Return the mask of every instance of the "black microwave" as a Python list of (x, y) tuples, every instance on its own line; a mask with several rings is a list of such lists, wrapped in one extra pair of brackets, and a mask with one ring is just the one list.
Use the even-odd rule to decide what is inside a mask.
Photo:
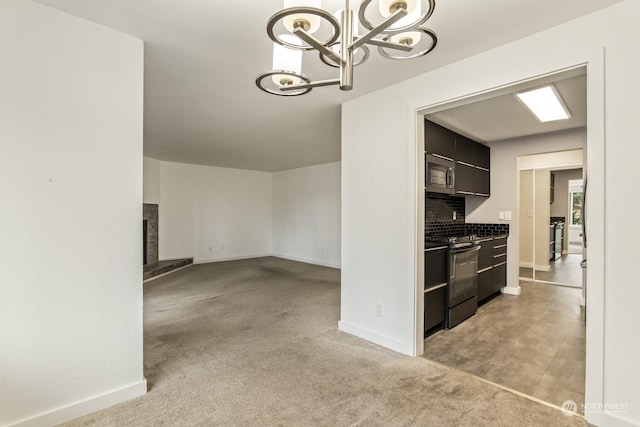
[(434, 154), (428, 154), (426, 157), (426, 172), (425, 183), (427, 191), (448, 194), (455, 194), (455, 162), (451, 159)]

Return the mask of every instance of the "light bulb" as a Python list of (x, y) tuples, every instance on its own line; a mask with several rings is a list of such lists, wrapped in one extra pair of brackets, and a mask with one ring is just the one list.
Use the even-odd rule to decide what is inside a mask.
[[(283, 24), (288, 31), (293, 32), (297, 27), (304, 29), (307, 33), (312, 34), (316, 32), (320, 28), (321, 20), (319, 16), (301, 13), (302, 14), (297, 14), (289, 15), (283, 18)], [(285, 9), (293, 7), (306, 7), (321, 8), (321, 0), (284, 0), (284, 7)]]
[(416, 46), (420, 41), (423, 34), (419, 31), (409, 31), (394, 35), (390, 37), (389, 41), (396, 43), (405, 45), (410, 46)]
[[(277, 43), (274, 43), (273, 56), (273, 70), (275, 71), (280, 70), (301, 73), (302, 54), (302, 50), (296, 50), (285, 47)], [(277, 74), (272, 76), (272, 79), (275, 84), (279, 86), (286, 86), (301, 83), (301, 79), (293, 76), (282, 74)], [(285, 34), (278, 37), (288, 43), (300, 46), (302, 43), (298, 37), (290, 34)]]
[(420, 19), (422, 12), (422, 7), (421, 0), (379, 0), (379, 9), (380, 13), (385, 19), (389, 17), (399, 9), (405, 9), (407, 15), (388, 28), (391, 30), (397, 29), (412, 24)]

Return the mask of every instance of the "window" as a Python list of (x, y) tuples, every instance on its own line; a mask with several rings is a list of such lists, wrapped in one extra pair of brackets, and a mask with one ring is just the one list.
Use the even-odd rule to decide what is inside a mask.
[(582, 180), (569, 180), (569, 220), (570, 218), (569, 226), (582, 226), (582, 209), (583, 195)]

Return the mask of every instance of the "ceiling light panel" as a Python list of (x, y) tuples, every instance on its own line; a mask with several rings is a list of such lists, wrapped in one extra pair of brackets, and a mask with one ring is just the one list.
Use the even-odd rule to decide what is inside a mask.
[(547, 122), (571, 118), (571, 114), (558, 93), (554, 85), (548, 85), (528, 91), (517, 93), (516, 96), (540, 122)]

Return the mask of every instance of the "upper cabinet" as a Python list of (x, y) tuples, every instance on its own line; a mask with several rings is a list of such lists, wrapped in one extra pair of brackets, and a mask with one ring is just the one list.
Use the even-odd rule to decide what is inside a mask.
[(453, 189), (452, 193), (463, 196), (469, 196), (490, 197), (490, 148), (466, 137), (427, 120), (425, 120), (425, 149), (426, 153), (450, 159), (454, 164), (454, 170), (452, 175)]
[(453, 160), (455, 156), (456, 149), (455, 140), (456, 134), (450, 130), (427, 120), (425, 120), (425, 149), (428, 154), (433, 154)]

